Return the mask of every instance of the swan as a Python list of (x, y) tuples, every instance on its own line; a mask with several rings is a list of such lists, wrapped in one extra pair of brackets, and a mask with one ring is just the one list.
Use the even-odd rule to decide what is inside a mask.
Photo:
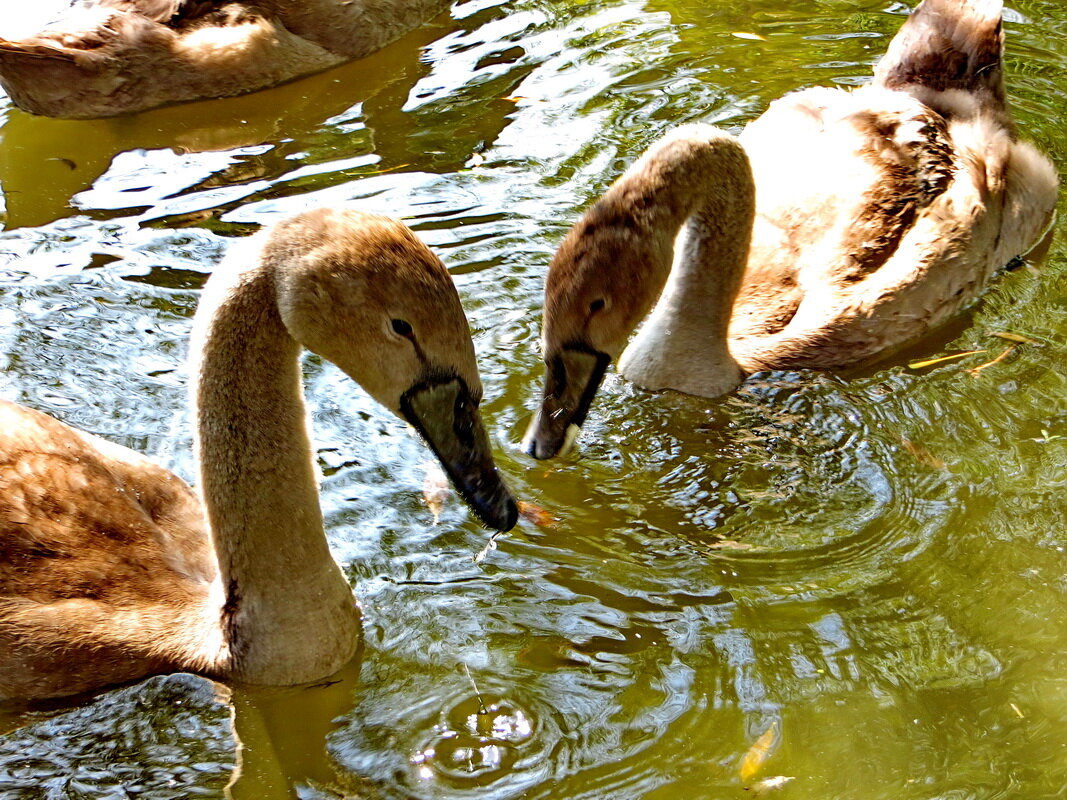
[(906, 21), (875, 68), (873, 82), (854, 90), (814, 88), (785, 95), (735, 137), (703, 123), (679, 126), (650, 147), (571, 228), (552, 260), (546, 280), (541, 350), (547, 367), (542, 403), (523, 440), (523, 450), (537, 458), (550, 458), (571, 448), (608, 365), (618, 357), (620, 374), (640, 387), (714, 398), (733, 389), (749, 374), (765, 369), (842, 368), (898, 348), (951, 318), (980, 295), (996, 271), (1033, 246), (1052, 222), (1058, 179), (1049, 159), (1017, 138), (1005, 96), (1001, 63), (1003, 41), (1001, 0), (925, 0)]
[(299, 353), (302, 345), (337, 365), (376, 400), (417, 427), (458, 489), (486, 525), (505, 531), (516, 523), (517, 506), (494, 465), (478, 409), (482, 391), (469, 330), (455, 287), (442, 263), (401, 222), (350, 210), (316, 209), (280, 223), (235, 252), (207, 283), (195, 320), (190, 360), (201, 500), (181, 479), (134, 451), (67, 426), (42, 412), (0, 401), (0, 696), (28, 699), (69, 695), (158, 673), (183, 671), (259, 684), (284, 685), (315, 681), (335, 672), (352, 657), (360, 638), (360, 614), (348, 582), (326, 545), (300, 379)]
[(96, 118), (131, 113), (177, 102), (231, 96), (255, 91), (359, 58), (376, 51), (447, 7), (447, 0), (303, 0), (84, 0), (38, 34), (16, 41), (0, 38), (0, 83), (17, 107), (34, 114), (64, 118)]

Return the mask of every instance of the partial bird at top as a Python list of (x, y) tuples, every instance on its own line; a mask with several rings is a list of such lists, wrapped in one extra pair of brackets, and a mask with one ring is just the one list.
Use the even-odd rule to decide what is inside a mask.
[(546, 280), (543, 341), (547, 373), (542, 404), (523, 445), (534, 457), (549, 458), (566, 449), (584, 420), (607, 366), (618, 357), (620, 373), (642, 387), (712, 397), (731, 391), (747, 375), (764, 369), (845, 368), (897, 349), (952, 318), (979, 296), (999, 269), (1034, 247), (1052, 221), (1058, 180), (1050, 160), (1017, 137), (1005, 96), (1001, 58), (1003, 41), (1001, 0), (924, 0), (893, 39), (870, 84), (857, 89), (813, 88), (786, 95), (735, 137), (701, 123), (679, 127), (648, 149), (574, 225), (555, 255)]
[(230, 96), (252, 92), (369, 55), (448, 7), (447, 0), (386, 0), (379, 2), (344, 0), (308, 0), (298, 3), (274, 0), (86, 0), (72, 6), (67, 14), (35, 35), (15, 41), (0, 38), (0, 83), (17, 106), (34, 114), (64, 118), (96, 118), (131, 113), (178, 102)]

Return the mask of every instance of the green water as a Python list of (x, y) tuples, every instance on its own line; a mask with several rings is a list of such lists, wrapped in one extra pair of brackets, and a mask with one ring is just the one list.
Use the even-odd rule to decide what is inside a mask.
[[(485, 412), (501, 465), (517, 492), (558, 518), (551, 527), (523, 523), (477, 564), (488, 535), (454, 499), (436, 524), (420, 499), (429, 452), (331, 366), (305, 362), (329, 536), (365, 610), (366, 647), (337, 684), (308, 688), (234, 691), (243, 763), (233, 797), (708, 799), (754, 797), (761, 779), (792, 778), (764, 795), (785, 800), (942, 800), (1067, 797), (1067, 377), (1067, 248), (1058, 236), (1046, 264), (1006, 274), (967, 318), (893, 362), (848, 377), (805, 372), (760, 374), (718, 402), (645, 394), (610, 376), (573, 457), (549, 464), (532, 462), (517, 447), (539, 391), (541, 368), (536, 350), (542, 279), (554, 247), (577, 214), (648, 144), (676, 123), (706, 119), (736, 130), (790, 88), (862, 82), (907, 8), (887, 0), (692, 0), (591, 3), (471, 0), (370, 59), (261, 94), (107, 121), (65, 122), (32, 118), (0, 99), (0, 394), (151, 454), (187, 478), (192, 474), (183, 357), (198, 290), (234, 238), (316, 203), (341, 203), (404, 217), (450, 266), (468, 311), (486, 384)], [(1014, 2), (1007, 27), (1009, 89), (1022, 131), (1061, 164), (1067, 164), (1067, 8), (1058, 0)], [(916, 371), (907, 361), (968, 349), (988, 353)], [(1035, 339), (976, 376), (967, 371), (1007, 350), (1006, 331)], [(742, 782), (742, 760), (761, 736), (770, 743), (758, 771)]]

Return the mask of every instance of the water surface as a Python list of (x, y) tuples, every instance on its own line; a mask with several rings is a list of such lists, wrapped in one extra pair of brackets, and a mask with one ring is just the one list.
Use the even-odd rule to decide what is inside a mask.
[[(645, 393), (609, 377), (574, 457), (536, 464), (517, 448), (541, 383), (536, 343), (544, 268), (568, 225), (646, 146), (681, 121), (708, 120), (735, 131), (790, 88), (861, 83), (908, 11), (903, 4), (860, 0), (663, 0), (595, 2), (469, 0), (372, 58), (257, 95), (90, 123), (31, 118), (0, 98), (0, 394), (152, 455), (188, 479), (193, 474), (183, 358), (197, 293), (232, 241), (284, 216), (326, 202), (401, 216), (442, 256), (455, 277), (470, 318), (486, 386), (485, 412), (502, 467), (519, 493), (555, 516), (550, 525), (524, 523), (475, 564), (488, 536), (457, 500), (448, 502), (437, 525), (421, 500), (429, 451), (335, 369), (309, 357), (305, 363), (330, 542), (365, 610), (366, 647), (338, 683), (308, 688), (235, 690), (238, 731), (247, 749), (234, 797), (527, 798), (783, 798), (891, 800), (1063, 797), (1067, 789), (1067, 532), (1064, 521), (1067, 474), (1067, 249), (1058, 237), (1045, 264), (1005, 274), (964, 320), (892, 361), (853, 375), (767, 372), (717, 402)], [(1057, 0), (1014, 2), (1007, 27), (1009, 88), (1022, 131), (1061, 164), (1067, 163), (1067, 9)], [(925, 369), (909, 369), (908, 360), (973, 349), (987, 353)], [(1007, 351), (1006, 331), (1034, 339), (977, 374), (967, 371)]]

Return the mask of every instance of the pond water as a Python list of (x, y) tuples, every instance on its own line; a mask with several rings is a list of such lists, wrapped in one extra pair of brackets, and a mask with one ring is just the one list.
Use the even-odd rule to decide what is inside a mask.
[[(430, 455), (414, 436), (331, 367), (309, 357), (305, 367), (330, 542), (364, 608), (366, 643), (359, 660), (329, 685), (269, 690), (233, 687), (243, 766), (229, 793), (238, 798), (746, 798), (1062, 798), (1067, 790), (1067, 279), (1067, 247), (1058, 236), (1045, 263), (1005, 274), (966, 318), (893, 360), (855, 374), (766, 373), (716, 402), (644, 393), (610, 376), (574, 455), (557, 462), (533, 462), (517, 446), (538, 397), (542, 368), (536, 348), (544, 272), (555, 246), (579, 213), (651, 142), (676, 123), (706, 119), (736, 131), (785, 90), (816, 84), (860, 84), (908, 9), (887, 0), (599, 0), (468, 0), (374, 57), (270, 91), (113, 120), (70, 122), (33, 118), (0, 99), (0, 394), (150, 454), (188, 479), (193, 473), (183, 357), (199, 289), (231, 243), (271, 221), (318, 204), (345, 204), (405, 218), (449, 265), (468, 311), (486, 385), (484, 410), (501, 466), (519, 495), (547, 510), (553, 519), (522, 523), (476, 563), (489, 535), (453, 497), (436, 523), (421, 498)], [(1013, 2), (1007, 24), (1009, 90), (1022, 131), (1061, 164), (1067, 164), (1067, 9), (1060, 0)], [(987, 352), (918, 370), (908, 362), (971, 349)], [(1007, 351), (1006, 331), (1033, 339), (977, 374), (967, 371)]]

